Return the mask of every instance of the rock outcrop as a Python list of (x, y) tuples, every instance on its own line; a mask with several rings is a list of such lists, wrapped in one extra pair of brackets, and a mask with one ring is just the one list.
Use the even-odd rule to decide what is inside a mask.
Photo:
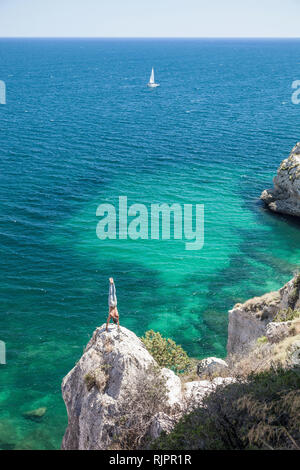
[(209, 377), (210, 378), (217, 377), (217, 376), (222, 374), (227, 371), (228, 367), (228, 364), (222, 359), (214, 357), (209, 357), (207, 358), (202, 360), (198, 363), (197, 368), (197, 375), (201, 378)]
[[(120, 419), (121, 405), (125, 395), (128, 397), (128, 389), (133, 389), (135, 385), (140, 379), (141, 373), (147, 371), (150, 366), (157, 365), (141, 341), (134, 333), (123, 327), (118, 331), (117, 326), (110, 326), (108, 334), (105, 330), (105, 324), (96, 329), (81, 358), (75, 366), (62, 381), (62, 392), (68, 414), (68, 426), (63, 439), (62, 449), (108, 449), (112, 443), (115, 424)], [(171, 370), (163, 368), (161, 372), (168, 390), (168, 399), (166, 404), (171, 413), (181, 407), (183, 399), (180, 379)], [(157, 428), (165, 429), (161, 419), (159, 424), (152, 423), (153, 434), (157, 433)], [(169, 428), (173, 418), (167, 419)]]
[[(123, 417), (124, 410), (122, 404), (132, 396), (137, 385), (147, 371), (157, 364), (142, 342), (134, 333), (123, 327), (118, 331), (117, 326), (113, 325), (109, 327), (109, 332), (105, 332), (105, 324), (96, 329), (82, 356), (75, 366), (62, 381), (62, 392), (68, 414), (68, 425), (63, 440), (62, 449), (83, 449), (87, 450), (96, 449), (101, 450), (113, 448), (115, 428)], [(165, 368), (160, 368), (160, 373), (167, 390), (167, 398), (163, 411), (155, 412), (149, 423), (147, 434), (151, 439), (156, 439), (162, 431), (170, 432), (183, 413), (201, 404), (204, 396), (208, 393), (212, 392), (217, 385), (232, 382), (233, 378), (214, 378), (212, 382), (208, 380), (190, 382), (183, 385), (179, 377), (172, 370)], [(214, 358), (216, 363), (225, 361)]]
[(227, 385), (236, 381), (236, 379), (232, 377), (217, 377), (212, 380), (202, 380), (189, 382), (185, 384), (185, 388), (186, 410), (190, 412), (193, 408), (195, 403), (199, 406), (202, 402), (203, 398), (208, 394), (214, 391), (218, 386), (223, 385)]
[(157, 439), (161, 433), (163, 431), (167, 433), (171, 432), (178, 420), (178, 418), (176, 417), (172, 417), (163, 412), (158, 412), (160, 413), (155, 414), (151, 422), (149, 429), (149, 437), (153, 440)]
[(290, 347), (288, 353), (288, 358), (292, 366), (300, 366), (300, 341), (298, 338), (298, 340), (293, 342)]
[(47, 408), (45, 407), (41, 407), (36, 409), (35, 409), (24, 412), (23, 415), (25, 418), (33, 420), (38, 420), (42, 418), (46, 414)]
[(272, 322), (267, 325), (266, 330), (266, 336), (270, 344), (271, 343), (277, 343), (281, 341), (285, 338), (293, 334), (294, 325), (294, 321), (288, 321), (286, 322)]
[(299, 297), (300, 289), (300, 277), (297, 275), (280, 289), (274, 292), (268, 293), (260, 297), (256, 297), (249, 300), (242, 304), (236, 304), (233, 309), (229, 312), (228, 337), (227, 350), (229, 354), (246, 354), (252, 347), (254, 342), (261, 336), (266, 336), (268, 326), (279, 312), (288, 309), (294, 309), (300, 307), (300, 301)]
[(283, 160), (273, 181), (274, 185), (274, 189), (264, 190), (261, 195), (261, 199), (266, 203), (270, 210), (277, 212), (294, 216), (300, 216), (300, 142), (295, 145), (287, 159)]
[[(123, 327), (119, 331), (116, 325), (111, 325), (107, 333), (104, 325), (96, 329), (81, 358), (62, 381), (62, 392), (68, 414), (68, 425), (63, 440), (62, 449), (96, 449), (100, 450), (116, 448), (116, 433), (122, 425), (124, 418), (130, 416), (131, 424), (144, 413), (145, 407), (149, 411), (143, 430), (142, 438), (156, 439), (164, 431), (168, 433), (172, 430), (182, 415), (201, 405), (205, 396), (213, 392), (218, 386), (231, 384), (237, 380), (229, 374), (235, 374), (232, 365), (232, 354), (242, 355), (245, 359), (244, 367), (251, 366), (258, 349), (259, 354), (264, 352), (272, 359), (287, 357), (291, 364), (299, 364), (300, 319), (296, 311), (300, 309), (300, 275), (297, 275), (279, 290), (249, 300), (243, 304), (237, 304), (229, 313), (228, 342), (228, 363), (221, 359), (212, 357), (200, 361), (197, 368), (200, 379), (183, 384), (179, 377), (171, 370), (159, 367), (142, 342), (134, 333)], [(157, 383), (162, 385), (164, 399), (159, 399), (159, 391), (152, 381), (157, 376), (153, 375), (153, 369), (160, 379)], [(151, 405), (149, 409), (149, 396), (143, 393), (148, 383), (152, 386)], [(256, 340), (263, 336), (263, 352)], [(159, 407), (156, 403), (163, 403), (163, 407)], [(127, 434), (128, 427), (124, 426)]]

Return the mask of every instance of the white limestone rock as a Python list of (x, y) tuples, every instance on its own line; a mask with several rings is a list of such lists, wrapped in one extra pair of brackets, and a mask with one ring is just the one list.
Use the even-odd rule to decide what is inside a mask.
[[(107, 334), (105, 330), (105, 324), (96, 329), (82, 356), (75, 366), (62, 381), (62, 392), (68, 414), (68, 425), (63, 440), (62, 449), (108, 449), (112, 443), (115, 424), (120, 417), (122, 401), (124, 396), (128, 396), (128, 389), (133, 388), (138, 381), (142, 371), (146, 371), (152, 365), (157, 365), (139, 338), (132, 332), (122, 326), (119, 333), (116, 325), (110, 326)], [(182, 396), (180, 379), (170, 370), (164, 368), (161, 373), (165, 379), (168, 390), (168, 398), (165, 408), (175, 413), (181, 406)]]
[(221, 373), (225, 373), (228, 368), (228, 364), (222, 359), (214, 357), (209, 357), (207, 358), (202, 360), (198, 363), (197, 368), (197, 375), (201, 378), (205, 376), (215, 377), (217, 375)]
[(165, 368), (162, 368), (162, 374), (166, 381), (166, 386), (168, 390), (168, 403), (173, 411), (176, 407), (179, 411), (181, 409), (183, 397), (182, 392), (181, 380), (180, 379), (174, 372), (169, 369)]
[(267, 324), (272, 321), (273, 318), (280, 309), (280, 304), (281, 298), (279, 292), (268, 293), (260, 297), (256, 297), (247, 301), (243, 304), (236, 304), (233, 309), (229, 311), (228, 338), (227, 348), (228, 354), (243, 354), (249, 351), (254, 343), (259, 337), (264, 336)]
[(175, 425), (177, 421), (177, 417), (172, 417), (162, 412), (160, 412), (155, 415), (154, 416), (151, 422), (149, 430), (149, 437), (153, 440), (157, 439), (161, 433), (163, 431), (167, 433), (171, 432)]
[(288, 352), (288, 359), (292, 367), (295, 366), (299, 367), (300, 365), (300, 339), (296, 340), (290, 345)]
[(298, 142), (292, 150), (288, 158), (282, 162), (278, 170), (277, 175), (274, 179), (274, 189), (264, 190), (261, 195), (261, 199), (265, 202), (269, 209), (273, 211), (294, 216), (300, 216), (300, 142)]
[(281, 341), (285, 338), (293, 334), (293, 323), (292, 321), (289, 321), (285, 322), (272, 322), (267, 325), (266, 330), (266, 338), (267, 336), (269, 342), (272, 343), (277, 343)]
[(229, 355), (236, 354), (244, 354), (249, 352), (258, 338), (262, 336), (266, 336), (267, 326), (281, 310), (292, 309), (297, 309), (300, 305), (300, 277), (297, 275), (277, 291), (268, 293), (260, 297), (255, 297), (247, 301), (243, 304), (236, 304), (233, 309), (229, 311), (228, 337), (227, 350)]
[(212, 380), (202, 380), (189, 382), (185, 384), (184, 398), (186, 407), (188, 411), (194, 408), (202, 405), (203, 399), (207, 395), (215, 390), (217, 386), (223, 385), (227, 385), (235, 382), (237, 380), (232, 377), (227, 377), (225, 378), (221, 377), (217, 377)]

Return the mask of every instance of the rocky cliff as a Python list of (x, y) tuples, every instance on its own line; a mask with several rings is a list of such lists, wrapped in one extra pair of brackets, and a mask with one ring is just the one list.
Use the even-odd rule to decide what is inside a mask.
[(264, 190), (261, 195), (261, 199), (266, 203), (270, 210), (277, 212), (296, 216), (300, 216), (300, 143), (297, 143), (287, 159), (283, 160), (273, 181), (274, 185), (273, 189)]
[(248, 359), (234, 360), (234, 367), (217, 358), (208, 358), (201, 361), (197, 368), (198, 380), (188, 381), (182, 380), (171, 370), (159, 367), (142, 342), (134, 333), (123, 327), (119, 331), (116, 325), (111, 325), (107, 333), (104, 325), (96, 329), (82, 356), (73, 369), (67, 374), (62, 383), (62, 392), (68, 415), (68, 425), (63, 440), (62, 449), (128, 449), (137, 448), (142, 439), (154, 440), (165, 430), (168, 434), (184, 414), (201, 405), (206, 396), (215, 391), (218, 386), (232, 384), (241, 374), (242, 367), (249, 372), (257, 368), (257, 360), (261, 360), (261, 351), (257, 346), (257, 339), (263, 337), (267, 344), (263, 345), (263, 353), (271, 362), (274, 356), (281, 360), (286, 358), (286, 349), (291, 348), (293, 363), (300, 363), (300, 316), (295, 320), (292, 315), (300, 308), (300, 275), (297, 275), (279, 290), (247, 301), (243, 304), (237, 304), (229, 313), (228, 342), (229, 363), (231, 358), (240, 355)]
[(268, 293), (260, 297), (256, 297), (249, 300), (242, 304), (236, 304), (233, 309), (229, 311), (228, 338), (227, 348), (228, 354), (244, 354), (248, 352), (259, 337), (267, 336), (267, 332), (275, 334), (275, 329), (278, 336), (286, 326), (286, 322), (281, 322), (277, 329), (274, 325), (273, 319), (281, 312), (289, 309), (293, 310), (300, 307), (300, 276), (297, 275), (280, 289), (274, 292)]
[[(62, 392), (68, 415), (68, 425), (63, 440), (62, 449), (111, 449), (116, 447), (116, 436), (123, 425), (124, 416), (143, 414), (148, 406), (150, 415), (145, 414), (144, 421), (140, 423), (140, 427), (145, 427), (145, 431), (152, 439), (157, 437), (162, 430), (169, 431), (185, 410), (189, 409), (189, 404), (200, 403), (203, 396), (215, 385), (206, 380), (190, 382), (184, 385), (176, 374), (167, 368), (159, 368), (141, 341), (134, 333), (123, 327), (118, 332), (117, 325), (111, 325), (107, 333), (104, 325), (96, 329), (82, 356), (75, 366), (62, 381)], [(157, 381), (157, 376), (153, 375), (152, 368), (158, 368), (160, 376), (166, 388), (167, 393), (163, 403), (159, 403), (160, 382), (154, 383), (154, 398), (150, 396), (153, 391), (149, 390), (149, 397), (146, 397), (145, 390), (152, 382)], [(154, 402), (149, 409), (148, 398)], [(218, 381), (227, 381), (231, 379), (223, 378)]]
[[(62, 391), (68, 414), (68, 427), (65, 433), (62, 446), (63, 449), (109, 449), (113, 441), (116, 424), (121, 417), (122, 411), (121, 404), (134, 389), (135, 385), (141, 380), (141, 373), (148, 371), (150, 367), (155, 365), (155, 361), (150, 355), (138, 337), (132, 332), (121, 326), (119, 332), (116, 325), (110, 326), (108, 334), (105, 330), (105, 324), (96, 329), (80, 360), (64, 379), (62, 385)], [(167, 406), (173, 409), (182, 399), (181, 383), (179, 378), (171, 371), (167, 369), (161, 369), (168, 388)]]

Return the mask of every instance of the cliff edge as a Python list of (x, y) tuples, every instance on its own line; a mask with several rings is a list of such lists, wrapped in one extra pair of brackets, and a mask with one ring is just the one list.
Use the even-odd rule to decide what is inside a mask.
[(298, 142), (292, 150), (288, 158), (282, 161), (277, 173), (273, 180), (274, 188), (263, 191), (260, 198), (265, 202), (269, 209), (276, 212), (300, 217), (300, 142)]
[[(133, 393), (135, 387), (151, 374), (151, 369), (157, 365), (139, 338), (131, 331), (121, 326), (119, 332), (116, 325), (109, 326), (109, 332), (105, 332), (105, 324), (94, 331), (93, 335), (79, 361), (63, 380), (62, 385), (62, 392), (68, 414), (68, 425), (63, 440), (62, 449), (108, 449), (112, 446), (116, 432), (115, 427), (124, 414), (124, 404)], [(167, 387), (167, 394), (164, 408), (172, 411), (179, 407), (182, 400), (181, 380), (170, 370), (161, 368), (160, 373)], [(149, 421), (149, 427), (155, 427), (154, 423)]]
[(192, 406), (200, 404), (205, 394), (221, 383), (227, 383), (231, 381), (229, 377), (216, 378), (211, 382), (207, 380), (197, 380), (183, 384), (179, 377), (170, 369), (159, 367), (142, 342), (134, 333), (121, 326), (119, 331), (116, 325), (111, 325), (106, 333), (105, 324), (95, 330), (82, 356), (73, 369), (67, 374), (62, 383), (62, 393), (68, 413), (68, 426), (63, 437), (62, 450), (97, 450), (126, 448), (131, 449), (139, 445), (141, 440), (156, 439), (162, 431), (169, 432), (184, 413)]
[[(197, 409), (201, 412), (207, 407), (207, 396), (217, 397), (221, 386), (229, 390), (237, 384), (242, 376), (246, 377), (250, 372), (269, 369), (274, 362), (299, 366), (300, 362), (300, 275), (297, 275), (277, 291), (249, 300), (243, 304), (237, 304), (229, 313), (228, 342), (228, 355), (227, 362), (217, 358), (208, 358), (200, 361), (194, 374), (189, 373), (180, 377), (171, 370), (159, 366), (140, 339), (131, 331), (121, 326), (119, 331), (116, 325), (111, 325), (106, 333), (105, 324), (95, 330), (80, 359), (62, 381), (62, 393), (68, 413), (68, 425), (62, 443), (62, 450), (104, 450), (121, 449), (125, 450), (145, 448), (165, 431), (165, 435), (169, 435), (180, 420)], [(222, 408), (221, 403), (216, 400), (216, 406)], [(248, 380), (243, 377), (241, 384), (245, 384)]]
[[(257, 339), (263, 336), (267, 336), (267, 332), (274, 330), (273, 321), (281, 312), (298, 309), (300, 308), (300, 276), (297, 275), (277, 291), (271, 292), (259, 297), (255, 297), (242, 304), (236, 304), (233, 309), (229, 311), (228, 338), (227, 348), (228, 354), (245, 354), (251, 350)], [(283, 330), (286, 322), (280, 322), (282, 324), (277, 329), (279, 335), (279, 329)]]

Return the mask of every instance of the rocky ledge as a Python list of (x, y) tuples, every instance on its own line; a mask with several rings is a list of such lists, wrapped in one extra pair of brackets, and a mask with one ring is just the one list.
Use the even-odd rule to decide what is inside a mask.
[(293, 322), (285, 321), (277, 322), (273, 321), (281, 312), (298, 309), (300, 308), (300, 276), (297, 275), (281, 288), (277, 291), (271, 292), (259, 297), (255, 297), (242, 304), (236, 304), (233, 309), (229, 311), (228, 337), (227, 350), (229, 355), (236, 354), (245, 354), (251, 350), (258, 338), (265, 336), (272, 342), (280, 341), (284, 337), (289, 335), (293, 330)]
[(197, 366), (198, 380), (188, 381), (189, 376), (180, 379), (171, 369), (159, 367), (142, 342), (134, 333), (123, 327), (119, 331), (116, 325), (111, 325), (106, 333), (105, 324), (95, 330), (82, 356), (73, 369), (67, 374), (62, 383), (62, 392), (68, 415), (68, 425), (63, 440), (62, 449), (98, 450), (139, 448), (141, 441), (132, 443), (133, 436), (137, 434), (143, 443), (153, 441), (164, 431), (170, 433), (180, 418), (194, 409), (201, 406), (207, 394), (211, 394), (220, 386), (226, 386), (239, 380), (243, 367), (257, 370), (263, 353), (264, 358), (263, 363), (266, 368), (266, 356), (270, 364), (274, 359), (285, 360), (288, 352), (293, 364), (300, 364), (300, 275), (297, 275), (279, 290), (249, 300), (243, 304), (237, 304), (229, 313), (228, 342), (228, 362), (214, 357), (203, 359)]
[[(150, 415), (146, 431), (150, 439), (155, 439), (163, 430), (170, 431), (183, 413), (187, 411), (191, 405), (200, 404), (203, 396), (221, 382), (230, 382), (232, 378), (220, 378), (214, 383), (207, 380), (199, 380), (183, 384), (179, 377), (169, 369), (159, 367), (142, 342), (134, 333), (122, 326), (119, 332), (116, 325), (111, 325), (107, 333), (104, 325), (96, 329), (82, 356), (75, 366), (62, 381), (62, 392), (68, 415), (68, 425), (63, 440), (62, 449), (100, 450), (115, 448), (116, 429), (120, 429), (124, 415), (128, 414), (128, 407), (132, 409), (132, 413), (140, 414), (139, 406), (148, 406), (143, 395), (145, 387), (149, 386), (153, 367), (157, 369), (167, 389), (166, 399), (162, 405), (160, 411)], [(137, 404), (134, 397), (138, 394)], [(158, 380), (154, 373), (153, 380)]]
[(265, 202), (269, 209), (275, 212), (296, 216), (300, 216), (300, 142), (295, 145), (287, 159), (283, 160), (273, 181), (274, 185), (273, 189), (264, 190), (261, 195), (261, 199)]

